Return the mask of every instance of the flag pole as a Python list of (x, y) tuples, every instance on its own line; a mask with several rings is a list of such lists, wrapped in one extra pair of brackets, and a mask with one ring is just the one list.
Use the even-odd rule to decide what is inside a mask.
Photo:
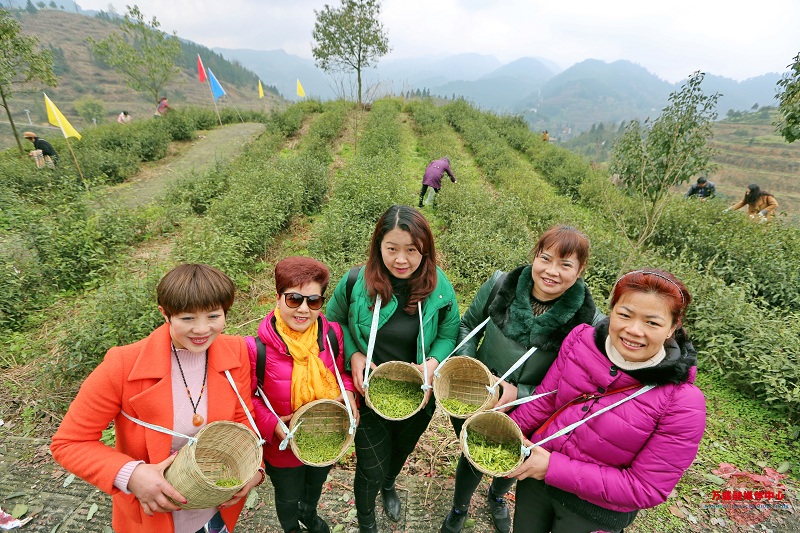
[(66, 143), (72, 156), (76, 167), (79, 173), (82, 182), (86, 190), (90, 189), (89, 188), (78, 162), (75, 154), (67, 137), (65, 137)]
[(220, 125), (221, 126), (223, 125), (221, 119), (218, 109), (216, 101), (216, 99), (214, 96), (212, 86), (211, 88), (210, 76), (206, 75), (206, 79), (212, 99), (217, 117)]

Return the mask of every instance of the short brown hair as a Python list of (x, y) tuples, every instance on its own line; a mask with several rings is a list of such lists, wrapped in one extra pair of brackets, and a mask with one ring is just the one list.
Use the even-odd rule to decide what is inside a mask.
[(175, 267), (162, 277), (157, 287), (157, 300), (167, 317), (180, 313), (188, 312), (207, 311), (221, 307), (226, 315), (234, 300), (235, 286), (232, 280), (223, 272), (206, 264), (182, 264)]
[(330, 275), (328, 267), (321, 262), (313, 258), (300, 256), (290, 256), (278, 262), (275, 267), (275, 274), (276, 292), (281, 294), (290, 287), (301, 286), (311, 282), (316, 282), (320, 284), (323, 296), (329, 282)]
[(561, 257), (568, 257), (574, 253), (578, 261), (580, 268), (584, 268), (589, 259), (590, 243), (588, 237), (577, 229), (571, 226), (565, 225), (557, 225), (548, 229), (540, 238), (533, 250), (533, 256), (535, 257), (545, 250), (555, 246), (555, 252)]

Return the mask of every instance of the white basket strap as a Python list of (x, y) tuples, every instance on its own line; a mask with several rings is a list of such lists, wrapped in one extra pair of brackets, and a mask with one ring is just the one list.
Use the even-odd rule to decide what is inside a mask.
[(198, 439), (197, 438), (182, 434), (158, 425), (145, 422), (129, 415), (123, 411), (119, 412), (133, 422), (146, 428), (170, 435), (176, 437), (187, 439), (189, 445), (196, 444)]
[(483, 321), (475, 328), (455, 347), (451, 353), (440, 362), (436, 370), (434, 372), (435, 377), (441, 377), (438, 371), (441, 366), (447, 359), (453, 355), (465, 344), (473, 337), (490, 321), (491, 317), (488, 317)]
[[(275, 411), (268, 400), (266, 395), (261, 388), (262, 387), (257, 387), (258, 393), (264, 403), (273, 415), (276, 417), (278, 425), (281, 427), (286, 436), (279, 446), (279, 450), (285, 450), (288, 445), (288, 441), (292, 438), (293, 434), (285, 423)], [(299, 425), (294, 429), (296, 430)]]
[(537, 399), (557, 392), (557, 389), (555, 390), (539, 394), (521, 398), (505, 404), (497, 406), (491, 409), (491, 410), (495, 411), (507, 408), (508, 407), (520, 405)]
[(368, 388), (369, 384), (369, 372), (372, 361), (374, 349), (375, 339), (377, 334), (379, 317), (381, 305), (381, 295), (377, 293), (374, 308), (372, 321), (370, 329), (370, 335), (368, 341), (368, 345), (366, 357), (366, 364), (364, 372), (363, 388)]
[(356, 426), (356, 422), (344, 384), (339, 371), (337, 362), (334, 356), (334, 351), (328, 335), (325, 335), (329, 351), (332, 357), (334, 370), (340, 390), (342, 394), (343, 400), (349, 419), (350, 425), (349, 430), (349, 434), (354, 434)]
[(238, 389), (229, 371), (225, 369), (225, 374), (237, 397), (251, 426), (258, 437), (259, 441), (259, 446), (262, 446), (265, 442), (261, 435), (253, 418), (248, 408), (243, 399), (239, 393)]
[(426, 359), (425, 346), (424, 331), (423, 324), (422, 307), (421, 302), (418, 301), (418, 313), (419, 317), (420, 337), (422, 353), (422, 364), (423, 368), (424, 380), (421, 389), (427, 392), (431, 387), (428, 383), (428, 372)]
[(516, 370), (525, 363), (530, 356), (537, 350), (537, 347), (532, 347), (519, 358), (493, 385), (486, 387), (490, 394), (493, 394), (495, 389), (501, 381), (503, 381)]
[(528, 456), (533, 448), (552, 440), (572, 431), (589, 420), (606, 412), (654, 388), (652, 384), (641, 388), (632, 394), (610, 405), (603, 408), (581, 420), (563, 428), (557, 432), (535, 443), (528, 447), (522, 446), (522, 452), (524, 456)]

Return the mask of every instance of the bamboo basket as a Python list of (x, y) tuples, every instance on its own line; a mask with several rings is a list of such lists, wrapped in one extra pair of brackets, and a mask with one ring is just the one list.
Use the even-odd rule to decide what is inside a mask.
[[(477, 412), (489, 409), (495, 405), (499, 397), (499, 392), (498, 388), (493, 389), (493, 394), (488, 392), (486, 387), (492, 385), (495, 379), (487, 367), (477, 359), (465, 356), (453, 356), (446, 360), (437, 370), (433, 380), (433, 390), (437, 405), (450, 417), (464, 419)], [(441, 402), (447, 399), (454, 399), (466, 403), (475, 404), (480, 406), (474, 413), (460, 414), (449, 411)]]
[[(459, 440), (465, 457), (479, 471), (494, 477), (502, 477), (515, 470), (525, 460), (522, 455), (523, 435), (518, 425), (507, 414), (497, 411), (481, 411), (469, 417), (463, 425), (459, 436)], [(503, 472), (492, 471), (477, 463), (470, 454), (467, 444), (467, 432), (476, 432), (485, 436), (490, 442), (501, 443), (514, 442), (519, 448), (519, 457), (513, 468)]]
[[(176, 501), (183, 509), (204, 509), (214, 507), (228, 500), (253, 478), (262, 462), (262, 449), (256, 436), (249, 428), (239, 423), (228, 421), (218, 421), (209, 423), (196, 434), (197, 442), (181, 448), (174, 460), (164, 473), (166, 480), (176, 488), (189, 503), (184, 505)], [(222, 487), (215, 484), (219, 480), (233, 478), (240, 480), (240, 484), (228, 487)]]
[[(414, 383), (421, 387), (424, 382), (423, 374), (416, 367), (409, 363), (398, 361), (390, 361), (378, 365), (376, 369), (371, 372), (369, 379), (380, 378), (384, 378), (397, 381), (404, 381)], [(414, 411), (402, 417), (397, 418), (388, 416), (378, 410), (373, 403), (370, 394), (370, 388), (366, 387), (365, 398), (366, 404), (380, 416), (385, 419), (393, 421), (405, 420), (419, 412), (422, 408), (422, 400)]]
[[(303, 421), (298, 432), (311, 432), (319, 434), (342, 434), (342, 444), (337, 455), (323, 462), (313, 462), (303, 457), (303, 452), (298, 446), (295, 438), (290, 439), (290, 445), (293, 452), (298, 459), (306, 465), (318, 467), (331, 465), (340, 459), (347, 452), (355, 437), (349, 433), (350, 421), (347, 410), (343, 403), (328, 399), (322, 399), (310, 402), (299, 408), (293, 415), (289, 425), (290, 431), (293, 431), (300, 421)], [(351, 406), (352, 410), (357, 407)]]

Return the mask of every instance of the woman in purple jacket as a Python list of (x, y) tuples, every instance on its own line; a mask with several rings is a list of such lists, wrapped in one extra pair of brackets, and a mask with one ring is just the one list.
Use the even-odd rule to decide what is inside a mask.
[[(560, 533), (619, 532), (633, 521), (638, 511), (664, 502), (695, 457), (705, 426), (705, 402), (702, 392), (693, 384), (696, 373), (696, 353), (681, 324), (691, 297), (683, 283), (667, 272), (656, 270), (637, 270), (620, 277), (612, 291), (610, 317), (594, 327), (582, 324), (574, 329), (563, 343), (558, 357), (535, 392), (556, 392), (522, 405), (510, 415), (533, 444), (554, 437), (533, 448), (524, 463), (509, 476), (518, 478), (514, 523), (514, 533)], [(625, 400), (612, 409), (593, 417), (599, 410)], [(561, 429), (583, 420), (582, 424), (557, 435)]]
[[(351, 406), (355, 409), (354, 387), (349, 373), (344, 370), (343, 357), (334, 360), (327, 343), (329, 328), (333, 330), (338, 346), (333, 349), (344, 354), (342, 328), (336, 323), (327, 321), (321, 312), (325, 291), (329, 281), (329, 269), (322, 263), (309, 257), (289, 257), (278, 262), (275, 269), (277, 307), (259, 324), (258, 337), (246, 337), (251, 364), (251, 385), (256, 423), (266, 443), (263, 448), (266, 471), (274, 487), (276, 512), (285, 533), (300, 532), (300, 521), (309, 533), (329, 533), (330, 527), (316, 512), (323, 485), (332, 466), (318, 467), (304, 465), (293, 453), (290, 447), (281, 450), (280, 445), (286, 436), (275, 414), (288, 425), (293, 413), (305, 404), (318, 399), (342, 399), (333, 364), (337, 366)], [(258, 377), (257, 342), (264, 344), (265, 361), (263, 374)], [(275, 415), (256, 392), (260, 377), (263, 383), (262, 389), (274, 410)]]

